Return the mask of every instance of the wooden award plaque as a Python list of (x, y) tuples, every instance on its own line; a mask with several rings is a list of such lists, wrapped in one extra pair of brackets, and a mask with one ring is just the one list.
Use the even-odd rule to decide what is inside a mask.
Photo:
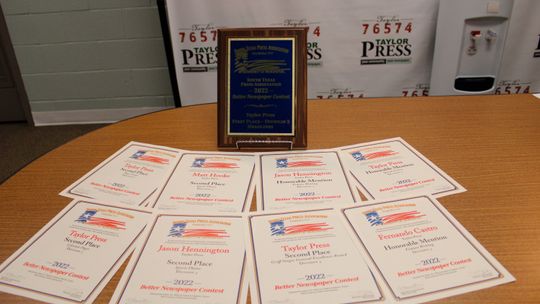
[(306, 49), (307, 37), (307, 28), (241, 28), (218, 30), (218, 144), (219, 148), (242, 149), (305, 149), (307, 145), (307, 57)]

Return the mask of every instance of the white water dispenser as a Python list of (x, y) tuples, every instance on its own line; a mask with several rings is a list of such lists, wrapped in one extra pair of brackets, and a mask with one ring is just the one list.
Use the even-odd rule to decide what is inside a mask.
[(488, 94), (494, 91), (503, 53), (506, 34), (514, 0), (442, 0), (440, 4), (430, 88), (430, 95), (449, 95)]

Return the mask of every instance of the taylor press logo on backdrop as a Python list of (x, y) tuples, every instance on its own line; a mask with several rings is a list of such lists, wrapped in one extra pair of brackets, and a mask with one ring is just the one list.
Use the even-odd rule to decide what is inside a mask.
[(317, 92), (316, 98), (320, 99), (346, 99), (363, 98), (364, 96), (364, 89), (360, 90), (348, 88), (331, 88), (330, 90), (326, 91)]
[(540, 58), (540, 33), (538, 36), (538, 43), (533, 55), (534, 58)]
[(398, 16), (379, 16), (375, 19), (362, 20), (361, 30), (362, 34), (365, 39), (361, 41), (361, 58), (360, 65), (385, 64), (397, 64), (412, 63), (412, 58), (413, 46), (410, 39), (410, 35), (413, 30), (413, 21), (409, 18), (402, 18)]
[(206, 24), (194, 24), (189, 28), (184, 28), (178, 29), (177, 39), (179, 39), (180, 45), (180, 59), (183, 71), (184, 72), (206, 72), (218, 69), (217, 68), (217, 27), (212, 23)]
[(425, 96), (429, 96), (429, 90), (430, 88), (429, 83), (422, 83), (418, 84), (414, 85), (416, 86), (406, 87), (402, 88), (402, 97), (412, 97)]
[(494, 93), (497, 95), (512, 94), (529, 94), (530, 92), (531, 81), (525, 81), (518, 79), (514, 80), (501, 80), (498, 82)]
[(294, 27), (308, 27), (307, 44), (307, 62), (309, 66), (318, 66), (322, 65), (323, 55), (323, 51), (320, 44), (319, 40), (321, 36), (321, 29), (319, 21), (308, 20), (305, 18), (288, 18), (280, 22), (271, 24), (271, 26)]

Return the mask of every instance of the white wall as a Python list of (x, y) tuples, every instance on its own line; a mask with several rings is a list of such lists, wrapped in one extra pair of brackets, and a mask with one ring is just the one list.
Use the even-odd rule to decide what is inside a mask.
[[(126, 118), (131, 115), (174, 106), (156, 1), (152, 0), (0, 0), (22, 75), (36, 124), (51, 124), (69, 122), (107, 121)], [(107, 111), (108, 118), (100, 117), (100, 110)]]

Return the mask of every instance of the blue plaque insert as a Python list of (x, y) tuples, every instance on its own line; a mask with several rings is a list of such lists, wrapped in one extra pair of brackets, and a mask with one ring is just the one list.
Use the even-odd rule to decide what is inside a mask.
[(230, 38), (227, 45), (228, 49), (227, 80), (228, 93), (227, 97), (228, 115), (227, 134), (232, 135), (278, 135), (288, 136), (295, 135), (295, 106), (296, 102), (295, 85), (295, 38)]

